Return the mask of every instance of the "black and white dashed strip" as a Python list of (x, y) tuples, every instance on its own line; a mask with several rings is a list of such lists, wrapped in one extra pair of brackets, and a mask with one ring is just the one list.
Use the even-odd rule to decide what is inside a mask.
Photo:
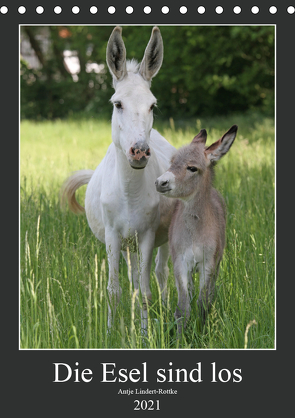
[[(295, 7), (291, 5), (282, 10), (273, 5), (268, 8), (269, 13), (273, 15), (282, 12), (290, 14), (295, 14)], [(199, 14), (202, 15), (206, 13), (206, 7), (201, 5), (197, 7), (193, 10), (189, 10), (190, 12), (194, 11)], [(252, 6), (248, 6), (246, 11), (251, 10), (253, 15), (259, 14), (260, 10), (258, 6), (254, 5)], [(237, 14), (242, 14), (246, 8), (243, 8), (238, 5), (232, 8), (232, 13)], [(50, 7), (44, 7), (40, 5), (35, 8), (36, 13), (40, 15), (47, 12), (45, 11)], [(0, 14), (4, 15), (9, 13), (9, 7), (3, 4), (0, 8)], [(93, 5), (89, 9), (89, 13), (93, 15), (99, 13), (100, 11), (98, 7)], [(53, 7), (54, 14), (60, 14), (64, 11), (61, 6), (58, 5)], [(21, 5), (17, 8), (18, 14), (25, 14), (27, 10), (26, 6)], [(152, 8), (148, 5), (143, 8), (141, 8), (144, 14), (148, 15), (152, 12)], [(168, 6), (165, 5), (161, 7), (161, 11), (163, 15), (169, 14), (170, 10)], [(184, 5), (179, 8), (179, 13), (183, 15), (188, 13), (188, 8)], [(75, 5), (76, 6), (71, 7), (71, 12), (76, 15), (80, 13), (80, 7)], [(116, 14), (116, 8), (112, 5), (107, 8), (108, 14)], [(125, 9), (126, 14), (130, 15), (134, 12), (134, 8), (131, 6), (127, 6)], [(221, 6), (217, 6), (215, 9), (216, 14), (221, 15), (225, 9)], [(49, 10), (53, 10), (51, 6)]]

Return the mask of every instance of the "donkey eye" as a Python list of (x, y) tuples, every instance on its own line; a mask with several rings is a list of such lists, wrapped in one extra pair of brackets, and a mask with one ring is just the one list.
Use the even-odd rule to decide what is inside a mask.
[(192, 172), (196, 172), (198, 170), (197, 167), (192, 166), (188, 166), (187, 169), (188, 170)]
[(156, 105), (155, 103), (150, 106), (150, 110), (153, 110)]
[(115, 107), (118, 109), (122, 109), (122, 103), (119, 101), (115, 102), (114, 103)]

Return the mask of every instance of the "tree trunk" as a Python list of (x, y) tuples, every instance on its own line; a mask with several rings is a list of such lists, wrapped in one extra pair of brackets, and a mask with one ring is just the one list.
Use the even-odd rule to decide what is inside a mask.
[(43, 54), (42, 50), (38, 41), (35, 37), (31, 27), (25, 26), (23, 28), (25, 32), (29, 39), (30, 44), (36, 55), (39, 61), (44, 68), (45, 65), (45, 58)]

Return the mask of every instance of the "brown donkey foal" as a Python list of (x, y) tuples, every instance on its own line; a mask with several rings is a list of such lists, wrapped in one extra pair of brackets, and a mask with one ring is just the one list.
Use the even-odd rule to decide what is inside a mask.
[(178, 150), (171, 160), (171, 165), (167, 172), (158, 178), (155, 183), (158, 192), (168, 197), (179, 199), (176, 204), (169, 231), (169, 245), (173, 263), (178, 295), (178, 306), (175, 313), (175, 317), (178, 321), (178, 332), (180, 335), (190, 313), (190, 302), (192, 298), (193, 282), (192, 277), (195, 267), (199, 272), (200, 276), (199, 295), (197, 302), (204, 320), (213, 298), (215, 285), (225, 245), (225, 229), (226, 223), (225, 204), (223, 198), (212, 186), (214, 164), (228, 152), (236, 136), (238, 127), (234, 124), (220, 139), (208, 147), (205, 146), (207, 135), (206, 129), (201, 130), (190, 144)]

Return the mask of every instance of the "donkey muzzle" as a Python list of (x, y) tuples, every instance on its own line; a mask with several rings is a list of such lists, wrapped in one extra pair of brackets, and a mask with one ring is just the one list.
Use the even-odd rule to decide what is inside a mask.
[(141, 142), (137, 141), (129, 150), (128, 156), (129, 158), (129, 162), (132, 168), (137, 169), (144, 169), (147, 164), (151, 154), (150, 148), (146, 142)]
[(161, 178), (164, 176), (162, 176), (158, 178), (155, 183), (157, 191), (160, 193), (165, 193), (171, 190), (170, 183), (169, 179), (165, 178)]

